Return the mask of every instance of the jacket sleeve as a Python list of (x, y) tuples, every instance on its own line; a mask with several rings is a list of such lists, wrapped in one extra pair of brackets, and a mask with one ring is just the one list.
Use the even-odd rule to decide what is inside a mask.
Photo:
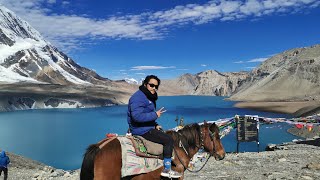
[(142, 100), (136, 100), (130, 104), (131, 108), (131, 114), (133, 118), (136, 122), (144, 122), (155, 121), (157, 119), (157, 115), (155, 111), (147, 112), (145, 112), (146, 106), (144, 101)]

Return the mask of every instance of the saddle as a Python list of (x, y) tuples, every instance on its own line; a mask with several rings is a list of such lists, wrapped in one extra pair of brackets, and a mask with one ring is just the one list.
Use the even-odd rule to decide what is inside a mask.
[(141, 157), (156, 158), (163, 159), (163, 145), (147, 140), (141, 136), (135, 136), (137, 135), (131, 136), (133, 135), (128, 135), (127, 138), (129, 138), (132, 142), (133, 146), (135, 150), (136, 155)]

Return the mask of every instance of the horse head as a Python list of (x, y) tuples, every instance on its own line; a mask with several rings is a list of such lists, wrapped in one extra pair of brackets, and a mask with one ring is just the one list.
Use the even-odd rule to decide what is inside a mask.
[(205, 121), (201, 128), (202, 140), (203, 146), (206, 151), (209, 152), (211, 156), (214, 156), (216, 160), (220, 160), (224, 159), (225, 155), (225, 151), (220, 139), (219, 130), (218, 126), (214, 123), (208, 123)]

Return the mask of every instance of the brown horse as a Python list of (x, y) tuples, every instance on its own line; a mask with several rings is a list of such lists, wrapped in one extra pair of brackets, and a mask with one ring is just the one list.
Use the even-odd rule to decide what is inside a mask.
[[(210, 153), (210, 155), (215, 157), (216, 160), (222, 160), (225, 156), (225, 152), (220, 139), (218, 126), (215, 123), (211, 124), (205, 122), (201, 125), (195, 123), (195, 124), (188, 125), (178, 131), (167, 131), (166, 133), (172, 136), (174, 140), (174, 148), (175, 156), (174, 156), (172, 169), (182, 173), (186, 170), (191, 159), (197, 152), (201, 148)], [(100, 143), (94, 144), (89, 146), (84, 156), (81, 169), (80, 178), (82, 180), (89, 180), (93, 179), (98, 180), (129, 179), (139, 180), (162, 179), (160, 175), (163, 168), (162, 167), (151, 172), (122, 178), (121, 177), (122, 158), (121, 153), (121, 144), (116, 138), (106, 143), (102, 141)], [(183, 179), (183, 175), (182, 177), (179, 179)]]

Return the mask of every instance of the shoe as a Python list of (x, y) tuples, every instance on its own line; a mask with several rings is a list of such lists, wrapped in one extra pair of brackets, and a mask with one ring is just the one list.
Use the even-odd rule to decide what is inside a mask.
[(170, 169), (165, 169), (161, 172), (161, 176), (171, 178), (178, 178), (182, 176), (182, 174), (178, 172), (174, 171)]

